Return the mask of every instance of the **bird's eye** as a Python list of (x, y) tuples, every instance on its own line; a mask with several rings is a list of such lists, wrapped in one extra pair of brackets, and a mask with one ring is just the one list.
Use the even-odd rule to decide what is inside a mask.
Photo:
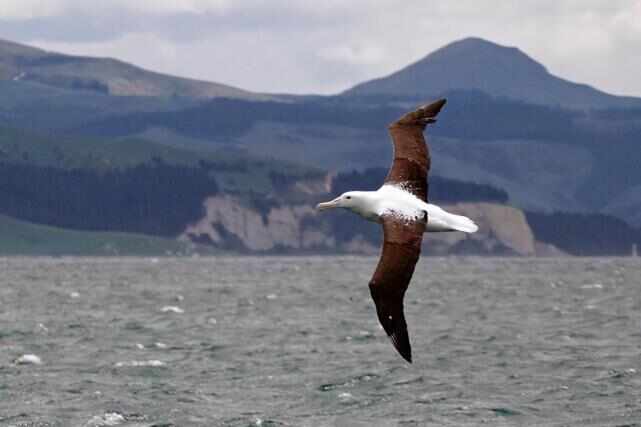
[(351, 196), (346, 196), (346, 199), (349, 200), (351, 199)]

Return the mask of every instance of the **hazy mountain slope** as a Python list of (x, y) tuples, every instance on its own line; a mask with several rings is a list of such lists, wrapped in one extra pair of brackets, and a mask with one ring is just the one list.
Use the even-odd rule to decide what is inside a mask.
[(362, 83), (346, 91), (343, 95), (383, 95), (429, 97), (457, 89), (474, 89), (482, 91), (493, 96), (501, 96), (537, 104), (550, 105), (557, 105), (569, 108), (596, 108), (641, 106), (641, 99), (637, 98), (613, 96), (586, 85), (573, 83), (550, 74), (545, 67), (528, 56), (517, 48), (503, 46), (478, 38), (467, 38), (447, 45), (431, 53), (422, 59), (388, 76)]
[[(611, 118), (614, 113), (602, 111), (576, 111), (525, 103), (504, 98), (495, 98), (478, 91), (457, 91), (446, 94), (449, 103), (438, 123), (430, 128), (434, 158), (433, 166), (439, 175), (487, 183), (506, 189), (514, 203), (527, 209), (599, 211), (613, 199), (631, 187), (641, 184), (641, 174), (635, 160), (641, 157), (641, 146), (637, 143), (641, 128), (636, 114)], [(388, 166), (391, 158), (391, 146), (385, 125), (418, 103), (412, 98), (372, 98), (370, 103), (352, 102), (349, 98), (335, 97), (292, 103), (233, 100), (213, 100), (198, 106), (175, 112), (141, 113), (99, 120), (75, 130), (82, 133), (111, 137), (143, 134), (152, 138), (166, 139), (165, 135), (182, 136), (186, 145), (231, 145), (243, 147), (255, 154), (335, 170), (360, 169), (376, 166)]]
[[(338, 126), (346, 128), (370, 130), (386, 134), (387, 125), (422, 102), (413, 98), (393, 101), (386, 98), (373, 99), (368, 103), (359, 103), (343, 97), (329, 97), (323, 99), (296, 103), (272, 101), (264, 102), (224, 99), (211, 100), (196, 106), (178, 111), (133, 113), (101, 119), (68, 131), (106, 137), (119, 137), (143, 132), (149, 128), (164, 127), (194, 138), (208, 139), (213, 142), (228, 142), (247, 133), (253, 126), (265, 122), (321, 127)], [(440, 135), (461, 138), (481, 140), (490, 140), (501, 138), (546, 139), (553, 141), (588, 136), (590, 131), (576, 126), (574, 121), (579, 118), (585, 118), (587, 113), (535, 105), (507, 99), (494, 98), (479, 91), (455, 91), (442, 94), (448, 99), (447, 110), (447, 120), (441, 120), (433, 131)]]
[(263, 95), (258, 94), (222, 84), (181, 78), (145, 70), (125, 62), (109, 58), (99, 58), (65, 55), (47, 51), (7, 41), (0, 40), (0, 80), (29, 81), (55, 87), (77, 90), (89, 91), (112, 95), (143, 96), (153, 96), (162, 97), (171, 96), (201, 98), (223, 97), (251, 99), (264, 99)]
[(43, 85), (39, 83), (7, 80), (0, 80), (0, 126), (4, 126), (34, 130), (46, 132), (80, 126), (87, 122), (115, 115), (129, 114), (139, 112), (154, 112), (179, 110), (196, 105), (201, 101), (191, 98), (136, 96), (114, 96), (106, 95), (95, 92), (72, 90)]
[(402, 110), (397, 107), (375, 104), (366, 109), (345, 104), (339, 100), (333, 103), (332, 99), (314, 102), (253, 101), (232, 99), (215, 99), (178, 111), (139, 113), (120, 115), (98, 120), (77, 128), (69, 129), (69, 132), (108, 137), (120, 137), (139, 133), (151, 128), (164, 127), (190, 137), (205, 139), (214, 142), (228, 142), (245, 133), (256, 123), (266, 121), (298, 124), (333, 125), (358, 128), (380, 128), (398, 116)]

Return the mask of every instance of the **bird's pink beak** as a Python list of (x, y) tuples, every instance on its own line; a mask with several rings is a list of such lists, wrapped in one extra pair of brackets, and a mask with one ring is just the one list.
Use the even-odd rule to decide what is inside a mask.
[(320, 211), (335, 208), (339, 206), (340, 197), (331, 201), (320, 203), (315, 207)]

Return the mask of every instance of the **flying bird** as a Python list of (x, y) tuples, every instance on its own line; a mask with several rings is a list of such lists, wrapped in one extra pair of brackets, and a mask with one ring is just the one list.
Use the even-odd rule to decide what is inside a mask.
[(468, 233), (476, 232), (479, 228), (470, 218), (450, 213), (435, 205), (428, 203), (428, 186), (427, 177), (431, 162), (429, 150), (423, 135), (426, 125), (436, 122), (436, 116), (447, 101), (442, 99), (406, 114), (389, 126), (394, 149), (394, 160), (383, 185), (377, 191), (349, 191), (331, 201), (318, 204), (317, 209), (345, 208), (367, 219), (382, 224), (384, 240), (380, 259), (369, 285), (370, 291), (375, 304), (379, 321), (400, 355), (408, 362), (412, 362), (411, 347), (403, 310), (403, 299), (420, 255), (423, 232), (462, 231)]

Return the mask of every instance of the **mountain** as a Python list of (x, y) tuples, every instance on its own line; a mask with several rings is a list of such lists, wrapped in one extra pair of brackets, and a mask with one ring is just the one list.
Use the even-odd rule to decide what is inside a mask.
[(145, 70), (139, 67), (115, 59), (65, 55), (7, 41), (0, 40), (0, 80), (6, 80), (36, 83), (52, 87), (120, 96), (141, 96), (207, 98), (221, 97), (251, 99), (265, 99), (265, 96), (222, 84), (176, 77)]
[(505, 97), (530, 103), (552, 106), (559, 106), (572, 109), (641, 107), (641, 99), (637, 98), (616, 96), (605, 93), (587, 85), (574, 83), (550, 74), (545, 67), (517, 48), (502, 46), (480, 38), (466, 38), (447, 45), (429, 54), (422, 59), (388, 76), (361, 83), (343, 93), (347, 96), (369, 96), (373, 95), (408, 96), (419, 98), (429, 98), (453, 90), (478, 90), (497, 97)]
[[(412, 67), (416, 81), (379, 91), (373, 81), (337, 96), (264, 96), (242, 91), (235, 99), (202, 97), (208, 93), (189, 85), (213, 85), (153, 73), (113, 60), (60, 55), (8, 42), (0, 42), (0, 214), (27, 222), (26, 239), (3, 242), (25, 251), (31, 241), (48, 251), (32, 235), (49, 235), (49, 230), (30, 226), (40, 224), (83, 232), (149, 234), (157, 237), (190, 239), (222, 249), (277, 252), (300, 251), (375, 251), (378, 247), (380, 228), (348, 215), (315, 216), (314, 203), (347, 189), (375, 188), (381, 182), (393, 155), (386, 124), (438, 93), (449, 99), (444, 113), (428, 131), (432, 160), (430, 197), (435, 203), (457, 205), (470, 217), (487, 220), (488, 229), (474, 238), (461, 240), (451, 234), (432, 238), (428, 246), (439, 245), (435, 253), (556, 253), (554, 247), (571, 254), (629, 253), (631, 244), (641, 245), (639, 234), (628, 224), (641, 225), (641, 175), (638, 161), (641, 157), (641, 107), (624, 107), (638, 100), (612, 96), (550, 76), (544, 67), (518, 51), (477, 39), (468, 39), (440, 49)], [(100, 235), (60, 235), (63, 248), (71, 240), (73, 248)], [(506, 218), (516, 227), (506, 236), (499, 236)], [(450, 68), (468, 70), (469, 76), (441, 72)], [(100, 244), (86, 250), (101, 253), (113, 246)], [(435, 76), (419, 79), (421, 68)], [(357, 93), (370, 85), (371, 93)], [(133, 85), (117, 86), (127, 79)], [(485, 53), (475, 56), (465, 49)]]
[[(479, 91), (457, 91), (444, 94), (449, 99), (444, 114), (429, 131), (434, 175), (487, 184), (506, 190), (513, 205), (533, 211), (573, 211), (610, 213), (632, 223), (641, 225), (631, 206), (640, 203), (641, 174), (636, 159), (641, 158), (641, 147), (638, 142), (641, 131), (641, 109), (579, 111), (526, 103), (506, 98), (495, 98)], [(336, 171), (388, 166), (392, 152), (386, 125), (420, 102), (413, 98), (370, 97), (367, 102), (349, 97), (331, 97), (321, 99), (284, 103), (218, 99), (175, 112), (135, 113), (101, 119), (69, 131), (104, 138), (147, 138), (166, 143), (182, 141), (185, 145), (219, 147), (240, 147), (256, 155), (280, 159)], [(609, 206), (617, 199), (617, 206)]]

